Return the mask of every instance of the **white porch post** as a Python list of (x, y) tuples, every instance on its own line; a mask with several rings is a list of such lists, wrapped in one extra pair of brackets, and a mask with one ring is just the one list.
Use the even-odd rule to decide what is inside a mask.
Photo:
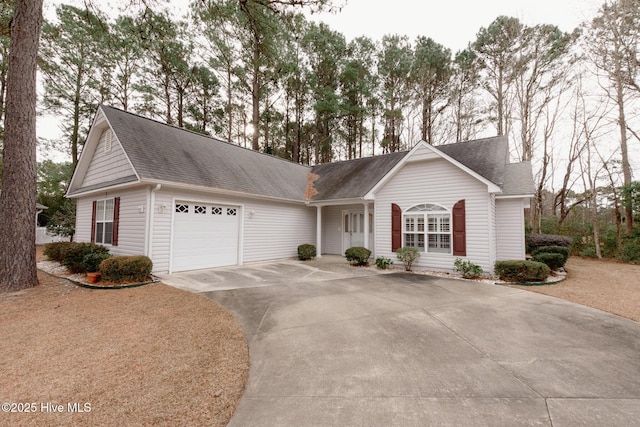
[(364, 235), (364, 247), (370, 250), (369, 245), (369, 231), (370, 227), (369, 220), (369, 205), (368, 203), (364, 203), (364, 231), (363, 229)]
[(316, 236), (316, 258), (321, 258), (322, 250), (322, 206), (317, 206), (317, 213)]

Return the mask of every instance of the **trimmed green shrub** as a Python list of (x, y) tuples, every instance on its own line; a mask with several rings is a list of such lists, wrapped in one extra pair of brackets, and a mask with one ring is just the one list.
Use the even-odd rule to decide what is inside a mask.
[(564, 267), (568, 258), (570, 253), (570, 249), (566, 247), (562, 246), (546, 246), (535, 249), (531, 254), (535, 259), (535, 256), (541, 253), (555, 253), (563, 255), (562, 265), (559, 267)]
[(527, 252), (531, 253), (537, 249), (544, 246), (561, 246), (566, 247), (570, 249), (572, 245), (572, 240), (570, 237), (558, 235), (548, 234), (532, 234), (527, 237), (526, 241), (527, 247)]
[(58, 256), (61, 258), (59, 262), (63, 265), (68, 268), (71, 273), (86, 273), (83, 263), (85, 256), (92, 253), (99, 253), (108, 254), (109, 250), (104, 246), (96, 244), (90, 243), (69, 242), (67, 245), (61, 246)]
[(387, 269), (391, 264), (392, 266), (393, 262), (391, 259), (383, 257), (377, 257), (375, 261), (376, 265), (379, 269)]
[(316, 249), (314, 245), (310, 244), (303, 244), (298, 246), (298, 250), (297, 251), (299, 260), (303, 260), (303, 261), (312, 259), (316, 257)]
[(363, 247), (352, 247), (345, 250), (345, 255), (348, 261), (353, 265), (363, 266), (368, 264), (368, 260), (371, 254), (371, 251)]
[(513, 260), (508, 260), (506, 261), (496, 261), (494, 270), (496, 275), (502, 280), (512, 282), (540, 282), (545, 280), (550, 274), (550, 269), (546, 264), (535, 261)]
[(153, 265), (151, 259), (145, 256), (115, 256), (102, 261), (99, 267), (99, 271), (103, 280), (119, 283), (143, 282), (149, 280)]
[(411, 247), (402, 247), (397, 250), (396, 253), (398, 260), (402, 261), (404, 265), (406, 271), (411, 271), (412, 264), (421, 256), (417, 248)]
[(540, 252), (533, 256), (533, 261), (541, 262), (545, 264), (553, 271), (557, 270), (564, 266), (565, 260), (563, 254), (558, 253)]
[(82, 264), (82, 268), (87, 272), (99, 272), (99, 267), (102, 261), (112, 256), (108, 253), (98, 252), (94, 252), (88, 254), (84, 256)]
[(43, 254), (48, 257), (49, 260), (58, 262), (62, 263), (64, 256), (67, 247), (75, 243), (69, 242), (54, 242), (45, 244)]
[(454, 271), (461, 273), (464, 278), (470, 279), (479, 277), (483, 273), (483, 269), (479, 265), (475, 264), (470, 261), (459, 258), (457, 258), (454, 263)]

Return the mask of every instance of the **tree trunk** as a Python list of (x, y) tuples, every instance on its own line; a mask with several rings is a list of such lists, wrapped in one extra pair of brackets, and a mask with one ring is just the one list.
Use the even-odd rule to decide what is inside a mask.
[[(624, 180), (624, 185), (628, 185), (632, 182), (631, 171), (628, 154), (626, 128), (627, 128), (625, 112), (624, 97), (622, 77), (620, 69), (619, 58), (616, 62), (616, 81), (617, 101), (619, 118), (618, 122), (619, 122), (622, 167)], [(633, 216), (631, 196), (627, 193), (624, 199), (624, 204), (626, 221), (625, 224), (627, 233), (629, 234), (633, 232)]]
[(2, 182), (3, 190), (0, 194), (0, 291), (14, 291), (38, 285), (35, 253), (35, 228), (37, 181), (36, 168), (36, 78), (38, 45), (42, 21), (42, 12), (43, 0), (20, 0), (15, 2), (14, 14), (11, 27), (10, 51), (7, 84)]
[(260, 99), (259, 64), (258, 62), (260, 53), (258, 43), (255, 41), (253, 64), (254, 62), (252, 81), (252, 124), (253, 128), (252, 141), (252, 149), (255, 151), (259, 151), (259, 137), (260, 133), (259, 124), (260, 112), (259, 105)]

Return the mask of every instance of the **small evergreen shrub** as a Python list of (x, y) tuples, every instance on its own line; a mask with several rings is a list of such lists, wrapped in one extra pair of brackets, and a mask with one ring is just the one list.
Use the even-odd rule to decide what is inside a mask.
[(82, 264), (82, 268), (87, 272), (99, 272), (99, 267), (102, 261), (112, 256), (108, 253), (98, 252), (94, 252), (88, 254), (84, 256)]
[(48, 257), (49, 260), (58, 262), (62, 263), (64, 256), (67, 247), (75, 243), (69, 242), (53, 242), (46, 244), (44, 249), (43, 254)]
[(377, 257), (375, 261), (377, 267), (384, 270), (388, 268), (389, 266), (393, 264), (393, 262), (391, 259), (383, 257)]
[(624, 237), (620, 254), (620, 258), (625, 261), (635, 263), (640, 261), (640, 232), (636, 231), (634, 234)]
[(483, 272), (483, 268), (476, 264), (475, 264), (470, 261), (461, 259), (462, 258), (457, 258), (454, 263), (454, 271), (461, 273), (464, 278), (469, 279), (480, 277)]
[(316, 249), (314, 245), (310, 244), (303, 244), (298, 246), (298, 256), (299, 260), (303, 260), (303, 261), (312, 259), (316, 257)]
[(552, 271), (558, 270), (560, 268), (564, 266), (565, 260), (563, 254), (558, 253), (540, 252), (533, 256), (533, 260), (539, 262), (546, 264)]
[(61, 264), (68, 268), (71, 273), (86, 273), (83, 263), (85, 256), (92, 253), (99, 253), (108, 254), (109, 250), (104, 246), (91, 243), (84, 243), (72, 242), (62, 247), (60, 255), (61, 259)]
[(570, 249), (572, 245), (572, 240), (570, 237), (558, 235), (548, 234), (532, 234), (527, 237), (527, 252), (531, 253), (537, 249), (544, 246), (561, 246), (566, 247)]
[(540, 282), (545, 280), (550, 274), (550, 269), (546, 264), (535, 261), (511, 260), (505, 261), (496, 261), (494, 270), (497, 276), (502, 280), (510, 282)]
[(363, 247), (351, 247), (345, 251), (345, 255), (348, 261), (353, 265), (363, 266), (368, 264), (368, 260), (371, 254), (371, 251)]
[(132, 283), (148, 281), (152, 270), (152, 262), (147, 256), (116, 256), (105, 259), (100, 263), (99, 270), (101, 277), (105, 280), (120, 283)]
[(596, 250), (595, 246), (591, 245), (593, 246), (585, 246), (583, 250), (579, 253), (581, 257), (590, 258), (595, 258), (597, 257)]
[(396, 250), (396, 255), (399, 260), (403, 262), (406, 271), (411, 271), (412, 264), (421, 256), (417, 248), (411, 247), (403, 247)]
[(561, 254), (563, 258), (561, 268), (565, 265), (570, 253), (570, 249), (566, 247), (562, 246), (545, 246), (537, 249), (531, 252), (532, 258), (541, 253), (554, 253)]

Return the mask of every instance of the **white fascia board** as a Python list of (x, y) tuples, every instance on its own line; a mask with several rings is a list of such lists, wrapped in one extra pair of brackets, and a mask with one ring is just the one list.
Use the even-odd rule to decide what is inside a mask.
[(100, 108), (98, 108), (88, 134), (69, 185), (66, 196), (68, 196), (69, 191), (72, 189), (80, 186), (88, 169), (91, 160), (98, 144), (101, 133), (106, 127), (104, 124), (106, 121), (106, 117)]
[(486, 185), (489, 193), (499, 193), (502, 191), (500, 187), (464, 165), (423, 140), (415, 145), (404, 158), (381, 179), (365, 196), (365, 198), (374, 198), (374, 193), (401, 169), (410, 159), (415, 152), (420, 148), (426, 148), (441, 158), (442, 158), (472, 176)]
[(305, 203), (309, 206), (320, 206), (318, 207), (327, 206), (351, 205), (353, 204), (362, 204), (368, 202), (374, 201), (374, 199), (358, 198), (351, 198), (347, 199), (330, 199), (324, 200), (312, 201)]
[(124, 148), (120, 142), (118, 137), (111, 126), (106, 116), (103, 112), (100, 106), (96, 113), (95, 117), (80, 155), (76, 169), (73, 174), (66, 196), (68, 196), (70, 190), (80, 186), (85, 176), (98, 145), (103, 131), (107, 129), (111, 129), (112, 135), (117, 139), (118, 144), (139, 182), (140, 177)]
[(75, 199), (92, 195), (97, 194), (119, 190), (127, 189), (138, 186), (144, 184), (142, 181), (138, 180), (119, 184), (98, 188), (82, 192), (71, 195), (66, 194), (65, 196), (66, 198)]
[(517, 199), (521, 198), (524, 199), (533, 198), (534, 194), (511, 195), (504, 195), (496, 194), (496, 199)]
[(159, 180), (151, 179), (144, 179), (140, 182), (154, 185), (161, 184), (163, 189), (169, 188), (182, 190), (224, 195), (246, 198), (265, 200), (303, 205), (306, 203), (301, 199), (297, 200), (293, 199), (280, 198), (276, 197), (243, 192), (210, 187)]

